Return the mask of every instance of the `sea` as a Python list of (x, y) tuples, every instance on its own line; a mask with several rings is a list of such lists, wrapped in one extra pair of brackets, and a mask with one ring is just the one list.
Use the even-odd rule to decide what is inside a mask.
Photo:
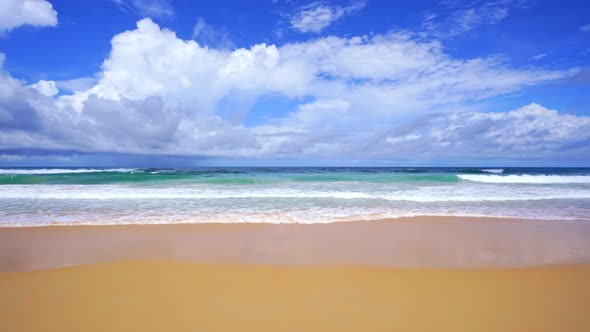
[(78, 224), (219, 223), (323, 223), (421, 216), (442, 216), (503, 217), (529, 219), (590, 220), (590, 168), (484, 168), (462, 167), (449, 168), (359, 167), (222, 167), (213, 168), (0, 168), (0, 226), (27, 226), (61, 224), (71, 225)]

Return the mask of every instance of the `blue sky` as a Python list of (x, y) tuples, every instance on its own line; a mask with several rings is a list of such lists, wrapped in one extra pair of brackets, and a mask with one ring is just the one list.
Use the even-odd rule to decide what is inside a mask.
[(54, 0), (4, 0), (0, 12), (0, 166), (31, 165), (87, 166), (140, 165), (467, 165), (586, 166), (590, 164), (590, 6), (587, 1), (494, 0), (490, 1), (276, 1)]

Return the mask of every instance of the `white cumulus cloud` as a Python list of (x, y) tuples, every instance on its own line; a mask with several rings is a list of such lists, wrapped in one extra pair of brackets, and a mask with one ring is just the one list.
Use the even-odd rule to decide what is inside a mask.
[(9, 31), (23, 25), (29, 25), (42, 27), (47, 26), (55, 27), (58, 24), (57, 13), (50, 2), (45, 0), (2, 0), (0, 3), (0, 33)]
[(59, 91), (56, 87), (56, 82), (52, 81), (41, 80), (36, 83), (29, 86), (30, 87), (35, 89), (45, 96), (49, 96), (50, 97), (55, 95), (59, 93)]
[(506, 112), (462, 112), (432, 115), (405, 126), (375, 136), (375, 144), (379, 144), (380, 137), (384, 136), (383, 149), (393, 154), (399, 154), (428, 155), (433, 157), (460, 158), (470, 157), (475, 159), (496, 158), (518, 159), (523, 158), (535, 159), (552, 158), (563, 159), (590, 152), (590, 117), (559, 113), (535, 103), (531, 103), (518, 109)]
[[(41, 81), (30, 86), (0, 71), (0, 149), (43, 149), (144, 154), (193, 155), (216, 157), (295, 158), (312, 157), (331, 157), (378, 158), (408, 155), (426, 158), (462, 153), (476, 156), (513, 154), (515, 159), (527, 154), (549, 156), (560, 155), (571, 149), (588, 149), (588, 117), (563, 114), (534, 104), (515, 111), (503, 110), (485, 113), (467, 106), (488, 98), (519, 90), (527, 86), (562, 80), (578, 73), (577, 69), (520, 68), (511, 66), (506, 59), (495, 57), (461, 59), (446, 55), (440, 41), (424, 41), (402, 33), (344, 38), (331, 36), (303, 42), (280, 45), (257, 44), (247, 48), (231, 49), (207, 47), (193, 40), (183, 40), (170, 30), (161, 28), (149, 18), (138, 21), (135, 29), (122, 32), (113, 37), (111, 51), (94, 79), (79, 85), (72, 94), (56, 95), (54, 81)], [(283, 98), (295, 107), (288, 109), (273, 109), (273, 121), (247, 126), (243, 120), (257, 100), (269, 96)]]

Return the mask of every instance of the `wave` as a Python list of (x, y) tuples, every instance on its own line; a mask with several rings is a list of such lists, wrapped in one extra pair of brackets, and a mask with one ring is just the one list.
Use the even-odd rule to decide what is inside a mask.
[(503, 183), (507, 184), (511, 183), (518, 184), (571, 184), (578, 183), (582, 184), (586, 183), (590, 183), (590, 176), (578, 175), (580, 176), (542, 175), (482, 175), (461, 174), (457, 175), (460, 179), (474, 182), (491, 183)]
[(353, 184), (368, 183), (378, 185), (399, 184), (400, 187), (412, 185), (421, 186), (432, 184), (450, 184), (465, 181), (484, 183), (556, 184), (565, 183), (590, 183), (590, 174), (584, 173), (557, 174), (549, 172), (544, 174), (539, 172), (549, 170), (531, 170), (490, 168), (470, 169), (414, 169), (410, 168), (389, 170), (378, 169), (356, 170), (313, 170), (286, 169), (269, 171), (256, 169), (183, 169), (145, 168), (101, 168), (15, 169), (0, 169), (0, 185), (68, 184), (81, 185), (115, 184), (120, 183), (170, 184), (176, 182), (181, 184), (240, 185), (263, 185), (293, 183), (332, 183), (336, 184), (344, 182)]
[(91, 173), (114, 172), (132, 172), (138, 169), (116, 168), (110, 169), (0, 169), (0, 174), (11, 175), (31, 175), (54, 174), (62, 174), (85, 173)]
[(504, 169), (483, 169), (480, 171), (488, 173), (500, 174), (504, 172)]
[(530, 192), (461, 192), (437, 191), (409, 192), (405, 191), (396, 193), (378, 192), (319, 190), (274, 189), (253, 191), (249, 190), (220, 190), (196, 188), (159, 188), (149, 187), (145, 188), (135, 187), (103, 186), (42, 186), (17, 185), (4, 188), (0, 193), (0, 199), (16, 199), (39, 200), (51, 199), (58, 200), (154, 200), (206, 200), (213, 201), (238, 199), (261, 200), (296, 200), (325, 199), (333, 201), (348, 201), (352, 200), (410, 202), (424, 203), (437, 202), (492, 202), (515, 201), (532, 201), (558, 199), (590, 199), (590, 192), (581, 190)]

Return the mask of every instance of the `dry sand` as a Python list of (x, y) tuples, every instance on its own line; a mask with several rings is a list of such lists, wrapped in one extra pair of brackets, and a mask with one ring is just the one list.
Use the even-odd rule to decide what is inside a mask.
[(590, 266), (577, 266), (500, 270), (423, 270), (349, 267), (222, 265), (201, 265), (193, 263), (145, 261), (130, 261), (98, 264), (61, 269), (0, 274), (0, 331), (323, 331), (455, 331), (516, 331), (560, 331), (590, 331)]
[(590, 222), (581, 222), (438, 218), (411, 219), (318, 225), (225, 225), (69, 226), (0, 229), (0, 281), (0, 331), (519, 331), (590, 331)]

